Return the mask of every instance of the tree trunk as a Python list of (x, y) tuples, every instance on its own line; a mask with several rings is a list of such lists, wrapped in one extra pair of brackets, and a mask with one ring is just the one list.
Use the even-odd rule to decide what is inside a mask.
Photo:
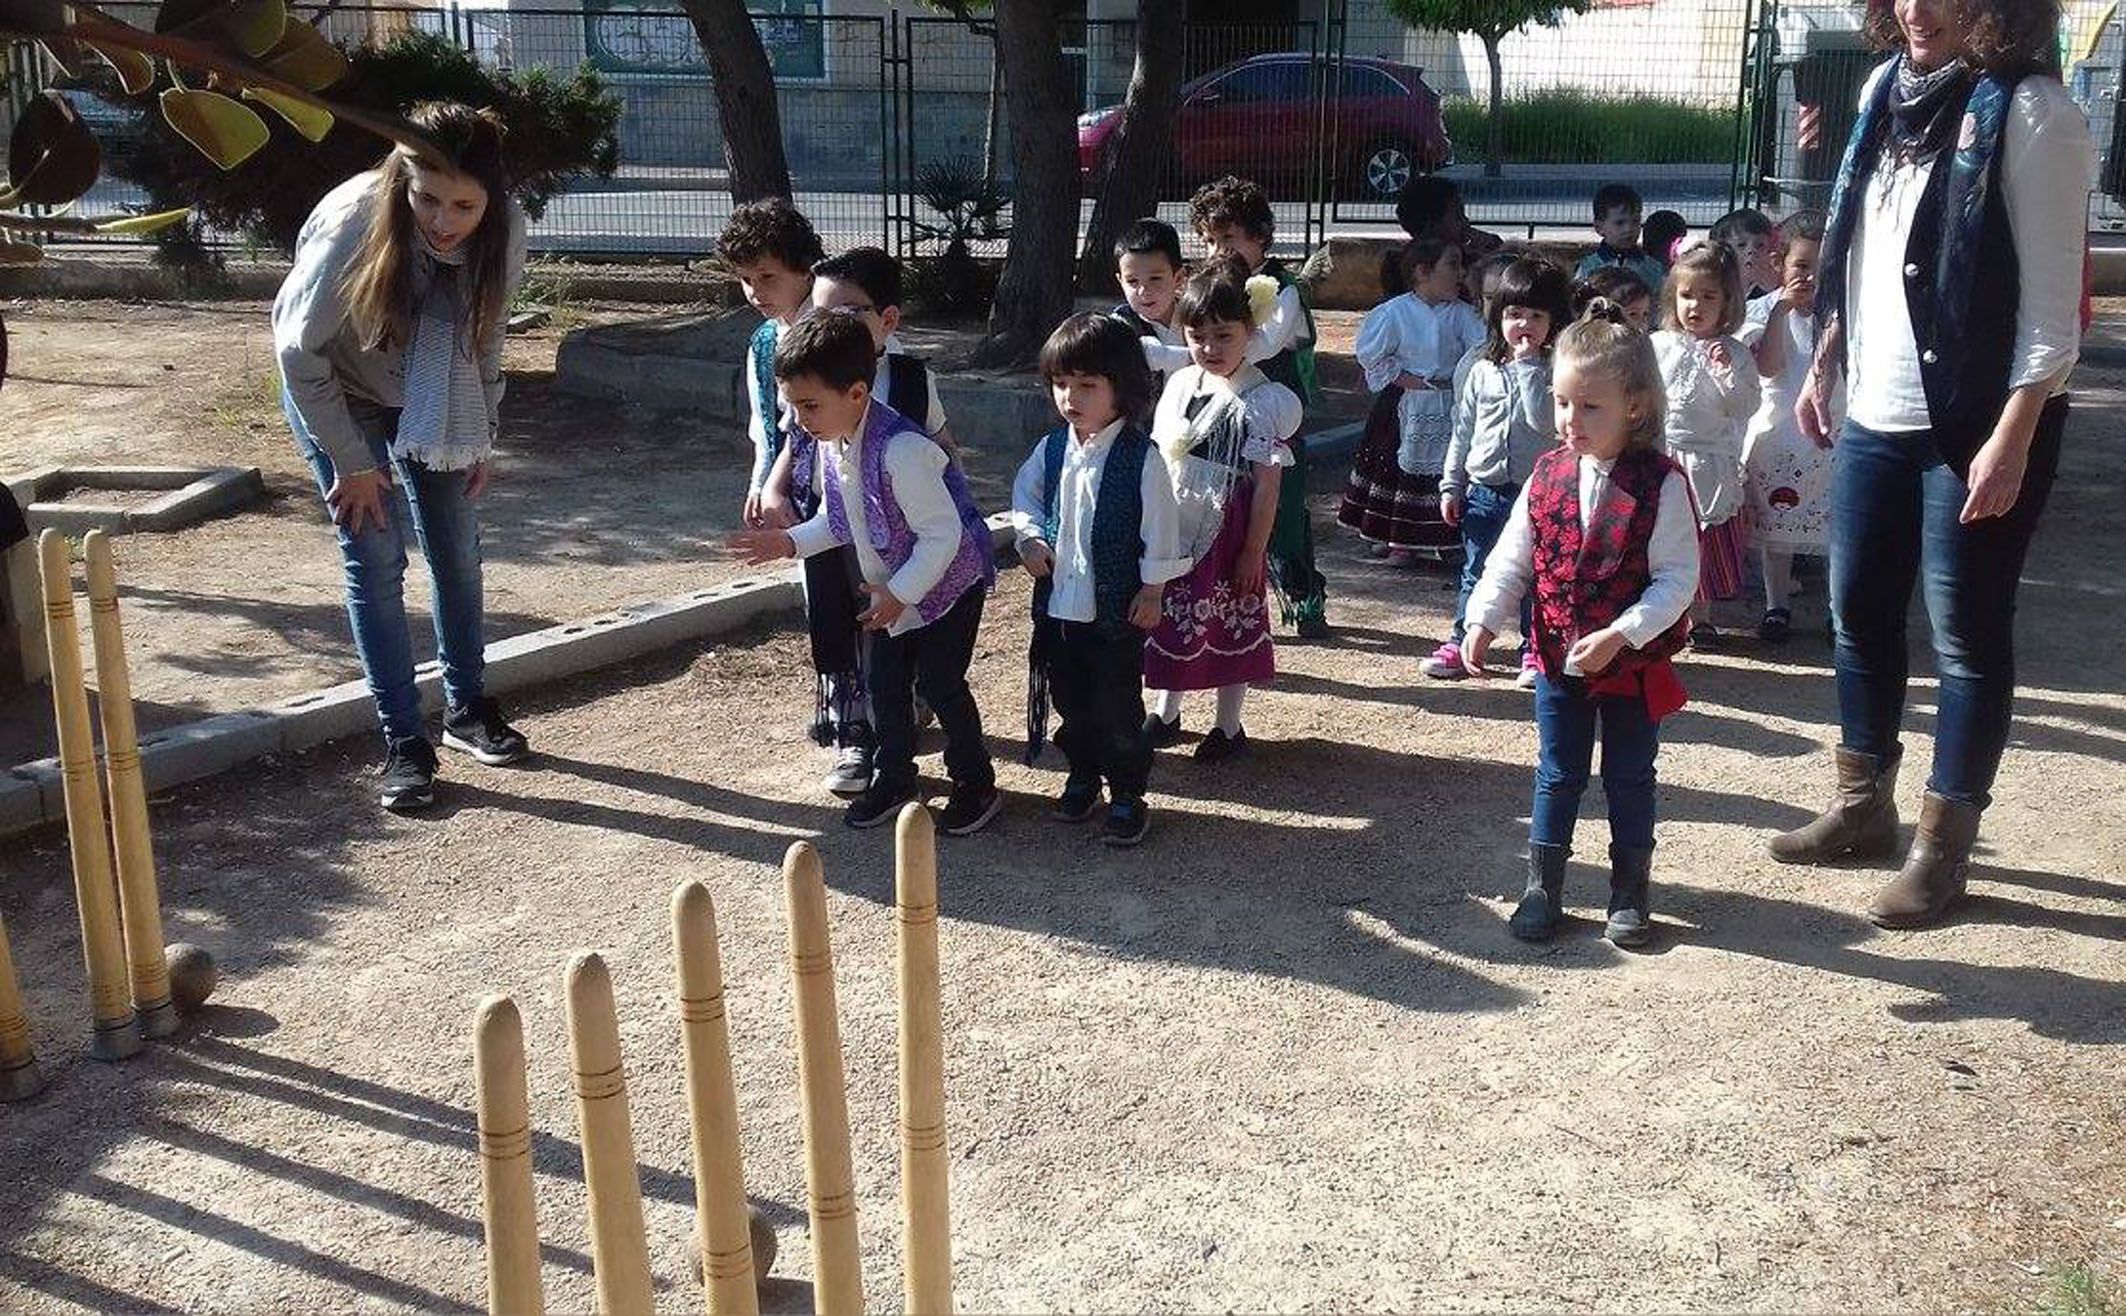
[(792, 195), (791, 180), (783, 146), (773, 69), (763, 44), (742, 0), (681, 0), (708, 63), (718, 112), (731, 195), (734, 203)]
[(1032, 362), (1048, 333), (1072, 309), (1071, 275), (1080, 208), (1075, 146), (1076, 101), (1062, 54), (1054, 0), (995, 0), (996, 46), (1001, 60), (1015, 173), (1012, 194), (1012, 225), (1005, 261), (988, 321), (988, 334), (972, 355), (971, 363), (979, 367), (1014, 367)]
[(1118, 123), (1107, 142), (1104, 174), (1077, 269), (1077, 287), (1086, 292), (1106, 291), (1116, 284), (1111, 247), (1124, 226), (1154, 211), (1173, 154), (1173, 132), (1179, 104), (1184, 38), (1183, 5), (1173, 0), (1138, 0), (1133, 71)]
[(989, 85), (984, 138), (984, 168), (983, 175), (985, 187), (993, 187), (997, 182), (998, 150), (1001, 124), (1002, 90), (1002, 62), (995, 48), (995, 38), (992, 32), (992, 65)]
[(1485, 173), (1487, 177), (1499, 177), (1501, 172), (1503, 145), (1502, 96), (1502, 64), (1500, 50), (1500, 36), (1487, 34), (1483, 38), (1489, 72), (1489, 92)]

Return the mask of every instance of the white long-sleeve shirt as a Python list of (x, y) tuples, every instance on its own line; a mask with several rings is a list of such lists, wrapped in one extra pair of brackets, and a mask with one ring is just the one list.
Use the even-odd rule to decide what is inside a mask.
[[(1284, 288), (1270, 317), (1254, 330), (1244, 350), (1244, 362), (1257, 364), (1276, 355), (1292, 343), (1304, 328), (1304, 313), (1297, 288)], [(1162, 324), (1148, 320), (1154, 335), (1139, 335), (1148, 367), (1158, 376), (1169, 375), (1193, 363), (1183, 327), (1176, 323)]]
[[(755, 454), (748, 491), (756, 494), (762, 491), (775, 463), (769, 452), (770, 428), (789, 424), (789, 416), (779, 394), (765, 399), (761, 395), (759, 373), (752, 361), (749, 349), (744, 375), (751, 421), (750, 434)], [(898, 335), (889, 335), (879, 356), (872, 386), (872, 396), (883, 401), (890, 397), (895, 359), (906, 351)], [(937, 386), (937, 372), (930, 371), (927, 378), (927, 434), (936, 435), (947, 423)], [(792, 320), (777, 320), (778, 332), (786, 332), (812, 310), (806, 302)], [(909, 418), (920, 423), (924, 418)]]
[[(1074, 432), (1066, 443), (1055, 499), (1056, 527), (1049, 615), (1057, 620), (1088, 623), (1097, 619), (1092, 532), (1103, 470), (1124, 422), (1118, 419), (1088, 439)], [(1186, 574), (1193, 562), (1180, 554), (1178, 509), (1167, 464), (1154, 446), (1143, 464), (1140, 485), (1140, 581), (1157, 585)], [(1048, 502), (1044, 437), (1019, 469), (1013, 487), (1012, 520), (1017, 545), (1022, 552), (1032, 543), (1044, 541), (1045, 508)]]
[[(1698, 526), (1691, 507), (1687, 483), (1680, 474), (1671, 472), (1662, 484), (1655, 522), (1648, 544), (1649, 585), (1636, 602), (1622, 612), (1613, 625), (1632, 649), (1642, 649), (1675, 625), (1689, 609), (1698, 589), (1700, 572)], [(1520, 602), (1533, 585), (1533, 548), (1527, 489), (1525, 485), (1486, 563), (1484, 574), (1470, 597), (1466, 622), (1496, 635), (1518, 624)], [(1582, 456), (1578, 463), (1578, 495), (1583, 526), (1609, 491), (1613, 462)]]
[[(1667, 395), (1663, 438), (1669, 454), (1684, 468), (1704, 526), (1720, 525), (1731, 518), (1742, 505), (1743, 493), (1742, 447), (1761, 398), (1761, 385), (1753, 353), (1736, 338), (1725, 336), (1704, 341), (1679, 331), (1661, 330), (1650, 335)], [(1715, 346), (1724, 348), (1728, 364), (1719, 366), (1713, 359)]]
[[(2058, 79), (2034, 74), (2019, 82), (2007, 114), (2002, 145), (2002, 190), (2016, 256), (2019, 290), (2009, 381), (2011, 389), (2053, 379), (2052, 393), (2064, 392), (2080, 348), (2080, 305), (2089, 195), (2095, 176), (2095, 157), (2086, 119)], [(1932, 427), (1906, 298), (1911, 279), (1933, 276), (1905, 264), (1911, 226), (1936, 160), (1900, 164), (1891, 154), (1874, 169), (1858, 207), (1846, 272), (1846, 322), (1851, 420), (1879, 432), (1908, 432)], [(1891, 66), (1886, 64), (1869, 79), (1860, 102), (1864, 110)], [(1986, 278), (1994, 271), (1972, 270), (1971, 278)]]
[(846, 495), (843, 500), (849, 534), (847, 540), (834, 535), (824, 501), (815, 516), (789, 531), (797, 556), (804, 557), (853, 543), (865, 582), (884, 587), (907, 608), (888, 631), (897, 636), (924, 624), (913, 606), (936, 587), (958, 551), (963, 531), (958, 509), (943, 479), (950, 458), (933, 438), (910, 429), (890, 436), (883, 463), (888, 497), (898, 506), (916, 540), (908, 561), (895, 572), (874, 549), (868, 536), (862, 495), (863, 435), (869, 408), (849, 440), (819, 440), (819, 487), (823, 488), (831, 461)]

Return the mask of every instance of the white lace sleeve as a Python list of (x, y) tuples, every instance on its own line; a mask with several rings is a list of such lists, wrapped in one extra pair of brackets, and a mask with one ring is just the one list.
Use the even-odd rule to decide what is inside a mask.
[(1303, 405), (1295, 393), (1281, 384), (1262, 384), (1249, 391), (1241, 401), (1246, 435), (1241, 455), (1249, 462), (1266, 465), (1289, 466), (1295, 462), (1286, 441), (1296, 434), (1303, 419)]

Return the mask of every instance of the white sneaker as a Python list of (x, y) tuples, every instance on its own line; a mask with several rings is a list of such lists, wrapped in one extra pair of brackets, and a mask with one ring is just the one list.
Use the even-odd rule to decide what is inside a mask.
[(835, 767), (826, 775), (823, 785), (828, 792), (841, 796), (853, 796), (861, 793), (871, 785), (873, 774), (873, 754), (869, 747), (851, 746), (840, 750)]

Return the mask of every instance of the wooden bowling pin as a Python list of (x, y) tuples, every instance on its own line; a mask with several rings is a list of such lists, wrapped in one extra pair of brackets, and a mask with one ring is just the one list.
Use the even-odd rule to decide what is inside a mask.
[(48, 528), (40, 535), (39, 550), (46, 614), (46, 632), (71, 855), (91, 1003), (92, 1029), (90, 1054), (99, 1060), (116, 1061), (138, 1053), (143, 1045), (127, 987), (125, 951), (119, 925), (110, 849), (95, 761), (74, 602), (67, 540), (58, 531)]
[(803, 1125), (815, 1284), (815, 1309), (818, 1316), (857, 1316), (864, 1308), (842, 1045), (840, 1040), (822, 869), (818, 854), (809, 843), (799, 842), (789, 847), (784, 864), (796, 1015)]
[(896, 872), (899, 966), (899, 1031), (904, 1263), (906, 1275), (905, 1310), (913, 1316), (940, 1316), (953, 1310), (948, 1165), (939, 970), (938, 911), (935, 834), (929, 810), (918, 802), (904, 806), (897, 823)]
[(535, 1204), (524, 1041), (521, 1015), (508, 996), (489, 996), (478, 1007), (475, 1026), (475, 1065), (478, 1142), (481, 1158), (483, 1221), (487, 1246), (489, 1309), (492, 1316), (544, 1316)]
[(699, 880), (689, 880), (675, 890), (672, 901), (676, 969), (696, 1195), (696, 1228), (701, 1249), (707, 1310), (717, 1316), (758, 1316), (758, 1297), (745, 1192), (737, 1102), (730, 1053), (718, 933), (711, 894)]
[(32, 1047), (26, 1015), (12, 959), (4, 922), (0, 920), (0, 1102), (20, 1101), (35, 1095), (45, 1087), (45, 1079), (37, 1064)]
[(163, 937), (158, 888), (128, 666), (118, 606), (117, 580), (110, 539), (100, 530), (89, 532), (84, 543), (112, 833), (114, 839), (123, 938), (130, 968), (132, 999), (143, 1036), (151, 1039), (171, 1036), (180, 1025), (172, 1000)]
[(573, 1077), (581, 1139), (598, 1310), (604, 1316), (649, 1316), (654, 1311), (652, 1281), (610, 971), (599, 955), (585, 951), (575, 956), (566, 968), (564, 985)]

